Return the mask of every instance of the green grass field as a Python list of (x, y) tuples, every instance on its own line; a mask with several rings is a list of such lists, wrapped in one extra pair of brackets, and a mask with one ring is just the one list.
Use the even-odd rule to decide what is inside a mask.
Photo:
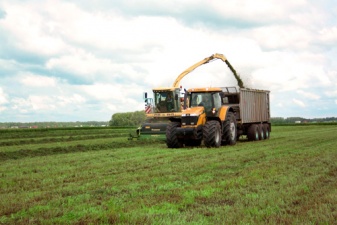
[(235, 146), (226, 146), (215, 149), (200, 147), (194, 148), (168, 149), (163, 141), (127, 140), (129, 129), (80, 129), (0, 130), (0, 224), (337, 224), (337, 125), (311, 125), (309, 126), (273, 126), (270, 140), (255, 142), (249, 142), (242, 138)]

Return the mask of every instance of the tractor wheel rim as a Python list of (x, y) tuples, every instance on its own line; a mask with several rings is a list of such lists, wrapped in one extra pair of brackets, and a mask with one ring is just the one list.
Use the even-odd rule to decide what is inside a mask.
[(235, 126), (234, 122), (231, 122), (230, 125), (230, 136), (231, 140), (234, 140), (236, 134), (235, 133)]
[(218, 143), (220, 139), (220, 134), (218, 130), (215, 132), (215, 143)]

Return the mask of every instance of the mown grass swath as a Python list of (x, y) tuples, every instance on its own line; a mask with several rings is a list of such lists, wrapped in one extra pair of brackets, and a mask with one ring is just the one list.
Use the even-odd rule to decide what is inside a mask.
[(273, 126), (270, 140), (254, 142), (241, 140), (234, 146), (215, 148), (192, 148), (168, 149), (163, 141), (126, 141), (130, 129), (82, 129), (64, 130), (52, 129), (35, 133), (30, 130), (20, 131), (1, 131), (0, 145), (0, 224), (166, 224), (334, 224), (337, 219), (337, 152), (336, 125), (325, 126), (314, 125), (310, 126)]

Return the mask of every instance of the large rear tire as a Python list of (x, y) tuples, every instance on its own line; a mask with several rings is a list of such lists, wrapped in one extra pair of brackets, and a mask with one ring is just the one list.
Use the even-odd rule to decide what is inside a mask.
[(258, 141), (259, 139), (259, 128), (257, 124), (251, 124), (249, 128), (248, 127), (247, 136), (249, 141)]
[(220, 147), (221, 143), (221, 127), (219, 122), (217, 121), (211, 120), (213, 121), (207, 121), (203, 128), (203, 137), (204, 143), (206, 147), (216, 147), (216, 148)]
[(269, 124), (263, 124), (263, 130), (265, 139), (269, 139), (270, 137), (270, 129)]
[(263, 124), (259, 124), (256, 126), (258, 126), (259, 140), (264, 140), (265, 138), (265, 134), (263, 128)]
[(177, 134), (177, 127), (180, 127), (180, 123), (178, 122), (169, 122), (166, 129), (166, 143), (168, 148), (178, 148), (182, 147), (182, 142), (178, 139)]
[(228, 112), (226, 118), (226, 120), (224, 124), (223, 135), (223, 139), (222, 143), (226, 145), (235, 145), (237, 140), (238, 135), (237, 134), (237, 124), (236, 119), (233, 113), (232, 112)]

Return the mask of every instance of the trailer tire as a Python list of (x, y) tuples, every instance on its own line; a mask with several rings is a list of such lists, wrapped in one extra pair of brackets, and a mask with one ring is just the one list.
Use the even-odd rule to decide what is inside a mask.
[(265, 139), (269, 139), (270, 137), (270, 129), (269, 124), (263, 124), (263, 130)]
[(203, 128), (203, 137), (204, 143), (206, 147), (216, 147), (216, 148), (220, 147), (221, 143), (221, 127), (219, 122), (214, 120), (210, 120), (212, 121), (207, 121)]
[(169, 122), (166, 129), (166, 143), (168, 148), (178, 148), (182, 147), (182, 142), (178, 139), (177, 134), (177, 127), (180, 127), (180, 123), (178, 122)]
[(264, 134), (263, 124), (259, 124), (258, 126), (257, 124), (258, 128), (259, 140), (264, 140), (265, 138), (265, 134), (264, 136), (265, 132)]
[(235, 145), (238, 137), (239, 137), (237, 133), (237, 124), (236, 119), (233, 113), (232, 112), (228, 112), (226, 118), (225, 123), (224, 121), (223, 136), (222, 143), (225, 145)]
[(258, 141), (259, 139), (259, 128), (257, 124), (251, 124), (248, 129), (247, 134), (248, 140), (251, 141)]

